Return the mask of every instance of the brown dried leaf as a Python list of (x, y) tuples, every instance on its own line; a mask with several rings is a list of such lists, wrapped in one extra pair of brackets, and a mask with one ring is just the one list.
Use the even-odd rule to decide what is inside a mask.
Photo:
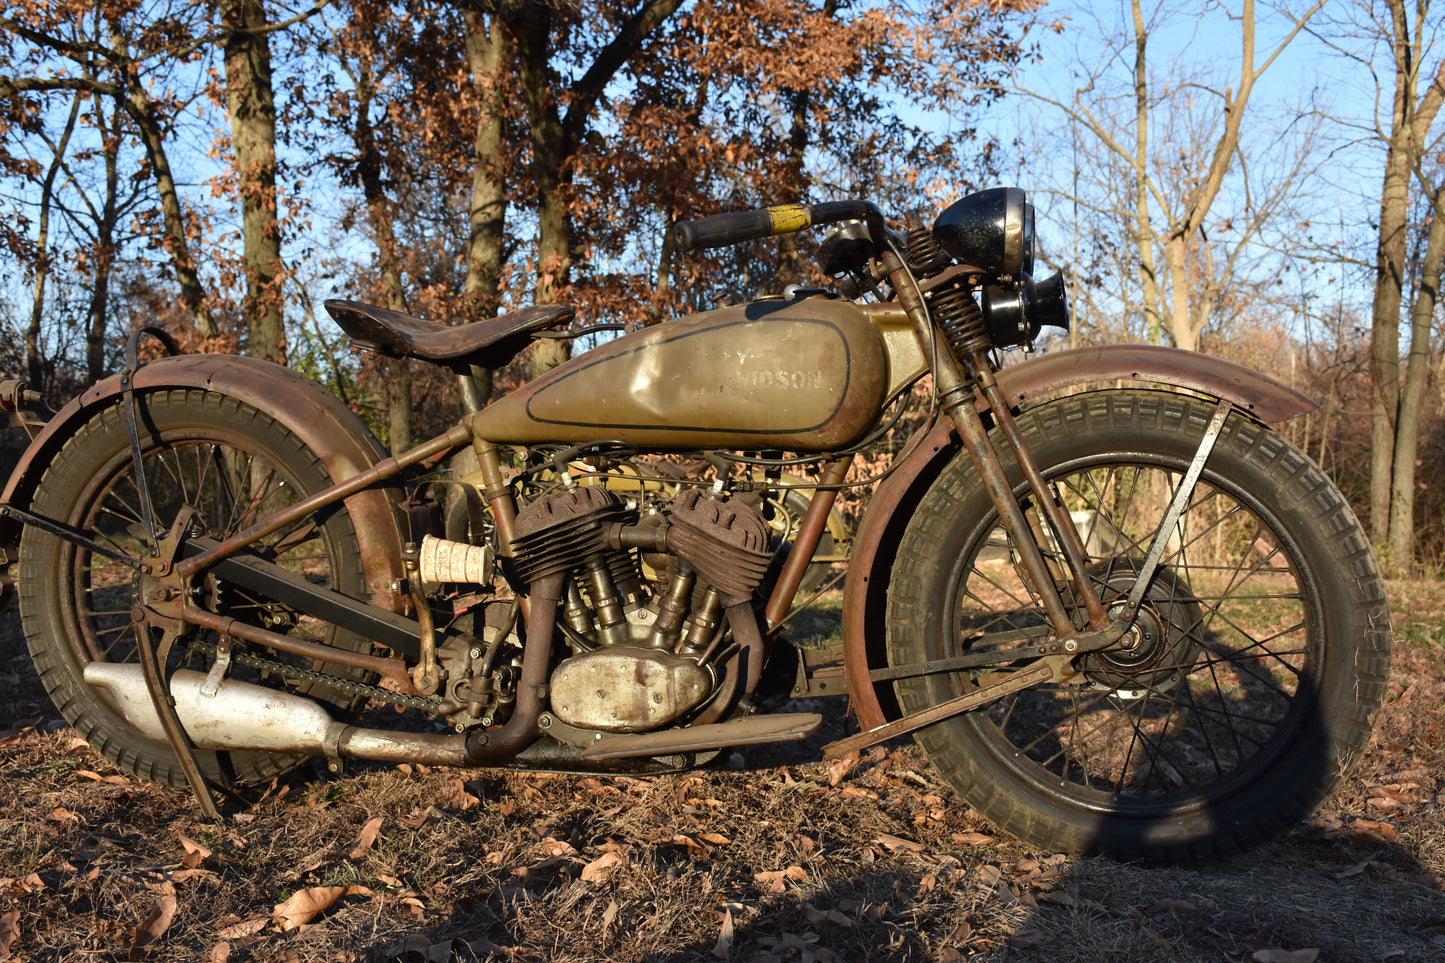
[(804, 913), (809, 922), (814, 925), (821, 926), (826, 924), (850, 927), (854, 925), (854, 921), (842, 912), (835, 910), (823, 911), (819, 910), (810, 903), (805, 903), (804, 908)]
[(698, 839), (714, 845), (727, 845), (731, 843), (731, 840), (721, 834), (713, 832), (705, 832), (698, 835)]
[(860, 759), (860, 753), (855, 750), (844, 755), (831, 763), (828, 769), (827, 781), (828, 787), (836, 787), (858, 766)]
[(265, 928), (272, 920), (272, 916), (255, 916), (234, 924), (219, 929), (218, 934), (223, 940), (241, 939), (254, 934)]
[(201, 844), (183, 835), (179, 835), (179, 839), (183, 847), (188, 854), (194, 854), (199, 856), (203, 860), (213, 855), (213, 851)]
[(315, 887), (299, 891), (273, 909), (273, 917), (280, 925), (283, 931), (294, 930), (307, 923), (333, 906), (344, 897), (354, 895), (371, 895), (372, 891), (363, 885)]
[(768, 893), (779, 894), (786, 892), (786, 880), (803, 881), (808, 878), (806, 870), (796, 865), (792, 865), (783, 870), (758, 872), (754, 877), (755, 882), (769, 887)]
[(734, 939), (734, 924), (730, 908), (724, 907), (724, 918), (723, 918), (718, 939), (711, 951), (712, 955), (721, 959), (727, 959), (731, 958)]
[(1368, 845), (1391, 844), (1398, 842), (1398, 836), (1394, 826), (1387, 822), (1364, 819), (1356, 819), (1349, 824), (1344, 834), (1351, 841)]
[(354, 861), (362, 858), (370, 849), (374, 843), (384, 817), (378, 816), (369, 820), (363, 827), (359, 837), (348, 853), (347, 858)]
[(875, 842), (882, 845), (891, 851), (903, 850), (908, 852), (921, 853), (926, 849), (922, 844), (885, 833), (876, 837)]
[(167, 894), (161, 896), (152, 912), (142, 924), (133, 931), (129, 959), (135, 960), (145, 953), (148, 947), (161, 937), (169, 927), (175, 915), (177, 904), (174, 895)]
[(18, 939), (20, 935), (19, 921), (20, 911), (17, 909), (0, 916), (0, 961), (12, 959), (11, 948)]
[(602, 916), (602, 929), (604, 933), (609, 929), (615, 920), (620, 910), (619, 904), (614, 900), (609, 902)]
[(13, 896), (20, 896), (42, 891), (47, 888), (43, 880), (34, 872), (22, 878), (0, 878), (0, 891), (7, 891)]
[(967, 846), (980, 846), (989, 845), (995, 842), (995, 838), (986, 834), (977, 832), (969, 832), (965, 833), (957, 833), (952, 835), (952, 840), (955, 844)]
[(451, 780), (448, 784), (448, 792), (444, 801), (447, 807), (456, 810), (465, 811), (475, 807), (480, 803), (479, 797), (469, 792), (464, 780), (459, 778)]
[(224, 941), (217, 944), (212, 950), (210, 956), (210, 963), (228, 963), (231, 947), (229, 943)]
[(605, 879), (613, 868), (620, 864), (625, 863), (625, 858), (619, 853), (615, 851), (605, 853), (582, 868), (580, 879), (585, 882), (599, 882)]

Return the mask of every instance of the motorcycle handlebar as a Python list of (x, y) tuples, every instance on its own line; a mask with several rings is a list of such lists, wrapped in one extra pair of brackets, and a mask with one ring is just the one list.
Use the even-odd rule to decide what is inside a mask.
[(784, 205), (755, 210), (720, 214), (693, 220), (678, 221), (673, 227), (673, 240), (676, 249), (683, 253), (701, 249), (720, 247), (795, 232), (811, 226), (850, 220), (865, 220), (875, 241), (884, 238), (884, 226), (882, 214), (872, 202), (851, 200), (827, 202), (811, 205)]

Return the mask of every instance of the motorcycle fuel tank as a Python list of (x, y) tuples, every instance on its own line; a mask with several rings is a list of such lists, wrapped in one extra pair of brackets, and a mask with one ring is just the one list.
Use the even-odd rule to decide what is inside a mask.
[(628, 334), (571, 360), (474, 415), (470, 424), (476, 436), (500, 444), (571, 443), (608, 439), (656, 448), (760, 448), (806, 451), (832, 450), (859, 439), (876, 420), (890, 381), (884, 342), (864, 312), (851, 302), (820, 297), (758, 301), (697, 314)]

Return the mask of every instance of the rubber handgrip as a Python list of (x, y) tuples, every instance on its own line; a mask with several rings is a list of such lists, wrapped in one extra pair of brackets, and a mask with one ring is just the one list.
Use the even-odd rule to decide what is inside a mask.
[(700, 249), (727, 246), (747, 241), (765, 238), (773, 235), (773, 220), (768, 210), (754, 210), (719, 214), (695, 220), (677, 222), (673, 228), (674, 247), (682, 253)]

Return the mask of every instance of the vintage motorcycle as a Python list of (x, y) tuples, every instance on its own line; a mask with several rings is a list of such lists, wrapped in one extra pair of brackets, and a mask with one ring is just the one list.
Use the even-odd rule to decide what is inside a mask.
[[(1005, 830), (1041, 848), (1187, 862), (1230, 854), (1286, 829), (1327, 798), (1361, 756), (1385, 688), (1389, 610), (1371, 546), (1331, 480), (1269, 425), (1311, 410), (1306, 397), (1233, 363), (1163, 347), (1125, 345), (1052, 352), (1003, 367), (1001, 349), (1031, 349), (1043, 325), (1069, 326), (1063, 278), (1032, 279), (1033, 212), (1019, 188), (974, 193), (942, 211), (930, 229), (913, 216), (891, 227), (873, 203), (844, 201), (725, 214), (674, 225), (674, 247), (683, 252), (829, 225), (819, 258), (841, 293), (810, 289), (711, 310), (626, 334), (577, 357), (486, 407), (475, 405), (443, 436), (389, 455), (342, 402), (292, 371), (248, 358), (182, 354), (155, 328), (132, 338), (125, 368), (50, 415), (25, 384), (8, 384), (2, 399), (35, 433), (0, 502), (0, 543), (14, 572), (33, 663), (62, 714), (101, 754), (142, 777), (190, 787), (210, 815), (213, 787), (266, 780), (319, 756), (337, 771), (347, 759), (596, 772), (662, 773), (699, 765), (729, 747), (806, 738), (820, 727), (815, 712), (769, 712), (793, 696), (846, 694), (859, 728), (822, 749), (831, 758), (911, 733), (962, 798)], [(780, 632), (855, 457), (891, 426), (902, 398), (918, 383), (929, 387), (930, 419), (877, 478), (847, 564), (841, 639), (831, 649), (796, 649)], [(569, 307), (536, 306), (453, 329), (356, 302), (328, 301), (327, 310), (354, 340), (384, 353), (449, 367), (466, 383), (473, 365), (497, 367), (573, 318)], [(426, 491), (445, 459), (469, 448), (478, 459), (467, 525), (445, 525)], [(652, 477), (649, 458), (702, 455), (714, 467), (706, 480)], [(769, 510), (802, 485), (812, 492), (792, 539), (780, 538)], [(138, 364), (142, 334), (166, 342), (170, 356)]]

